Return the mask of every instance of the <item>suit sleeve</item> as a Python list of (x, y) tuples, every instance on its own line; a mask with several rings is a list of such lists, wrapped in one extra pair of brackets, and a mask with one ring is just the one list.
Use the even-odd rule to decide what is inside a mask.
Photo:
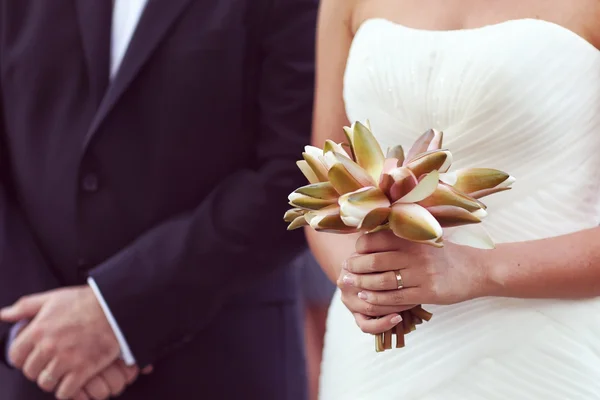
[[(36, 243), (35, 237), (19, 207), (14, 192), (11, 188), (10, 175), (10, 164), (7, 152), (4, 117), (3, 116), (3, 105), (0, 100), (0, 308), (11, 304), (24, 295), (31, 294), (51, 289), (59, 286), (59, 281), (49, 267)], [(0, 363), (7, 365), (4, 351), (11, 328), (10, 324), (0, 322)], [(3, 22), (2, 10), (0, 10), (0, 29)]]
[[(310, 141), (314, 85), (314, 40), (318, 0), (273, 0), (263, 25), (266, 29), (261, 40), (261, 59), (258, 90), (258, 138), (255, 145), (257, 168), (238, 171), (223, 181), (192, 212), (167, 221), (146, 233), (132, 244), (90, 272), (123, 333), (139, 365), (143, 366), (151, 363), (172, 347), (185, 342), (207, 325), (230, 295), (277, 268), (284, 268), (305, 245), (302, 230), (287, 232), (282, 217), (288, 207), (287, 194), (306, 182), (294, 163), (300, 157), (303, 146)], [(247, 260), (252, 260), (250, 269)]]
[[(8, 181), (8, 165), (5, 151), (0, 151), (0, 196), (0, 283), (0, 308), (9, 305), (16, 301), (21, 296), (49, 290), (59, 286), (59, 281), (52, 272), (35, 241), (35, 237), (22, 214), (9, 188)], [(0, 346), (5, 345), (11, 325), (0, 321)], [(0, 361), (6, 363), (4, 347), (0, 353)], [(0, 118), (0, 135), (3, 126)], [(6, 149), (2, 142), (2, 148)]]

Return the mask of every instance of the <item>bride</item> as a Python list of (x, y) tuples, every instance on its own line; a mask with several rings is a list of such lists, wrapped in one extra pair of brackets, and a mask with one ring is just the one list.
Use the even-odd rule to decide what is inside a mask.
[[(498, 244), (495, 250), (481, 250), (447, 243), (443, 249), (409, 243), (383, 232), (360, 237), (307, 232), (312, 249), (328, 274), (340, 286), (330, 308), (321, 380), (321, 399), (534, 400), (600, 399), (600, 227), (600, 82), (600, 3), (595, 0), (488, 0), (322, 0), (318, 37), (318, 64), (314, 143), (320, 146), (327, 139), (345, 142), (341, 126), (368, 119), (383, 149), (399, 144), (409, 147), (420, 134), (431, 127), (444, 132), (444, 147), (453, 151), (455, 168), (483, 166), (507, 171), (518, 179), (511, 190), (485, 199), (490, 214), (484, 225)], [(373, 334), (388, 330), (399, 322), (398, 312), (422, 303), (435, 316), (406, 337), (406, 348), (375, 353)], [(399, 269), (404, 287), (398, 290), (395, 271)]]

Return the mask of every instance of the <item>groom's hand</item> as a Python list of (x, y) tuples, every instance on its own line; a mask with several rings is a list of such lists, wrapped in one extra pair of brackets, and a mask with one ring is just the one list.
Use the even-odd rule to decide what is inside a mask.
[(72, 398), (75, 400), (105, 400), (113, 397), (117, 397), (121, 395), (127, 386), (131, 385), (137, 378), (140, 373), (144, 374), (148, 374), (152, 372), (152, 367), (148, 367), (140, 372), (138, 366), (126, 366), (123, 361), (117, 360), (85, 384), (84, 388)]
[(24, 297), (10, 307), (0, 310), (0, 320), (7, 322), (15, 322), (26, 319), (32, 319), (11, 345), (9, 352), (9, 359), (15, 367), (22, 370), (27, 378), (38, 383), (41, 388), (47, 391), (56, 391), (57, 399), (72, 399), (88, 381), (105, 369), (119, 357), (120, 351), (118, 342), (91, 288), (87, 286), (70, 287)]

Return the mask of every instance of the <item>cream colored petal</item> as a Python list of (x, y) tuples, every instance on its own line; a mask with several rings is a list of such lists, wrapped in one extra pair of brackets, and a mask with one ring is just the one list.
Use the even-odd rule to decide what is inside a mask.
[(322, 199), (336, 199), (340, 196), (336, 190), (330, 182), (321, 182), (318, 183), (307, 185), (297, 189), (295, 192), (304, 195), (315, 198)]
[(418, 156), (408, 163), (406, 165), (407, 168), (411, 169), (417, 178), (434, 170), (438, 170), (440, 172), (445, 172), (450, 168), (452, 161), (452, 154), (447, 150), (437, 150), (435, 151), (427, 152)]
[(502, 188), (498, 188), (486, 189), (475, 192), (469, 194), (472, 198), (478, 199), (497, 193), (509, 190), (512, 188), (510, 187), (504, 187)]
[(308, 145), (304, 147), (304, 152), (308, 154), (314, 158), (317, 159), (323, 154), (323, 150), (317, 147), (309, 145)]
[(307, 179), (309, 183), (316, 183), (320, 181), (316, 174), (315, 174), (313, 170), (309, 165), (306, 160), (301, 160), (296, 162), (296, 163), (298, 167)]
[(429, 129), (429, 130), (423, 133), (413, 144), (409, 150), (406, 155), (405, 162), (406, 163), (411, 161), (415, 158), (422, 153), (426, 152), (429, 146), (435, 135), (435, 131), (433, 129)]
[(353, 140), (353, 144), (354, 154), (356, 158), (356, 163), (359, 165), (370, 175), (374, 182), (378, 181), (383, 169), (384, 155), (379, 144), (369, 129), (364, 125), (359, 122), (354, 123)]
[(284, 221), (289, 223), (290, 222), (299, 217), (304, 215), (306, 212), (306, 210), (298, 208), (292, 208), (294, 209), (287, 210), (284, 216)]
[(436, 191), (439, 181), (439, 172), (436, 170), (434, 170), (419, 181), (419, 183), (408, 193), (404, 196), (394, 202), (397, 203), (414, 203), (419, 202), (425, 199), (431, 195)]
[(427, 198), (419, 202), (419, 204), (425, 207), (429, 207), (443, 205), (449, 205), (463, 208), (470, 212), (476, 211), (480, 209), (486, 209), (485, 205), (477, 200), (458, 191), (451, 186), (443, 183), (439, 183), (435, 191)]
[(309, 225), (305, 218), (305, 216), (299, 216), (288, 225), (287, 230), (289, 231), (297, 229), (301, 227)]
[(295, 207), (311, 210), (318, 210), (325, 207), (336, 203), (338, 199), (320, 199), (311, 197), (294, 192), (288, 196), (289, 204)]
[(413, 203), (409, 204), (398, 203), (393, 205), (391, 213), (389, 217), (390, 227), (397, 236), (407, 240), (420, 242), (437, 241), (443, 234), (442, 228), (435, 218), (423, 207)]
[(347, 226), (359, 227), (362, 223), (365, 217), (373, 210), (380, 208), (386, 208), (390, 206), (390, 201), (380, 189), (376, 187), (365, 187), (354, 192), (345, 194), (339, 198), (338, 203), (340, 206), (340, 214), (343, 221)]
[(444, 239), (455, 244), (482, 249), (494, 249), (495, 245), (493, 240), (483, 226), (483, 224), (473, 224), (475, 225), (470, 225), (447, 229), (444, 235)]
[(398, 145), (388, 149), (387, 155), (386, 158), (390, 158), (398, 160), (397, 161), (396, 166), (402, 166), (404, 162), (405, 158), (404, 150), (402, 146)]
[(312, 228), (318, 231), (337, 233), (347, 233), (358, 232), (355, 228), (346, 226), (340, 218), (340, 210), (338, 205), (333, 205), (318, 211), (314, 211), (307, 213), (306, 218)]
[(471, 213), (462, 208), (454, 206), (433, 206), (426, 209), (433, 215), (443, 228), (465, 225), (469, 224), (480, 223), (481, 219), (477, 217), (476, 213)]
[(319, 157), (322, 157), (320, 153), (316, 158), (305, 151), (302, 155), (304, 159), (312, 170), (320, 182), (324, 182), (327, 181), (327, 170), (325, 166)]
[(384, 224), (387, 220), (391, 211), (392, 210), (388, 207), (384, 208), (378, 208), (371, 211), (366, 215), (362, 222), (359, 226), (358, 229), (362, 230), (371, 231)]
[(445, 175), (442, 180), (453, 186), (458, 190), (474, 197), (473, 193), (484, 191), (491, 189), (502, 189), (509, 188), (515, 180), (512, 176), (502, 171), (488, 168), (469, 168), (459, 170)]
[(396, 168), (398, 168), (400, 163), (398, 158), (386, 158), (384, 161), (382, 174), (388, 173), (392, 170)]

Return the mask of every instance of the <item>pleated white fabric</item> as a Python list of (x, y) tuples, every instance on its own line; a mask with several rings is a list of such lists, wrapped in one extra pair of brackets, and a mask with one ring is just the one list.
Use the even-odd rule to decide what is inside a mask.
[[(597, 226), (600, 217), (600, 52), (582, 37), (554, 23), (531, 19), (515, 20), (476, 29), (449, 31), (431, 31), (408, 28), (383, 19), (367, 19), (355, 36), (346, 68), (344, 96), (350, 121), (369, 119), (375, 135), (384, 148), (398, 144), (409, 146), (425, 130), (433, 128), (444, 131), (444, 147), (453, 151), (454, 167), (489, 167), (503, 170), (518, 178), (512, 190), (485, 199), (490, 215), (484, 224), (496, 242), (514, 242), (554, 236)], [(375, 354), (373, 336), (361, 333), (336, 293), (330, 309), (322, 369), (320, 398), (324, 400), (368, 399), (479, 400), (600, 400), (600, 299), (577, 301), (486, 298), (446, 307), (426, 306), (435, 317), (407, 336), (407, 348)]]

